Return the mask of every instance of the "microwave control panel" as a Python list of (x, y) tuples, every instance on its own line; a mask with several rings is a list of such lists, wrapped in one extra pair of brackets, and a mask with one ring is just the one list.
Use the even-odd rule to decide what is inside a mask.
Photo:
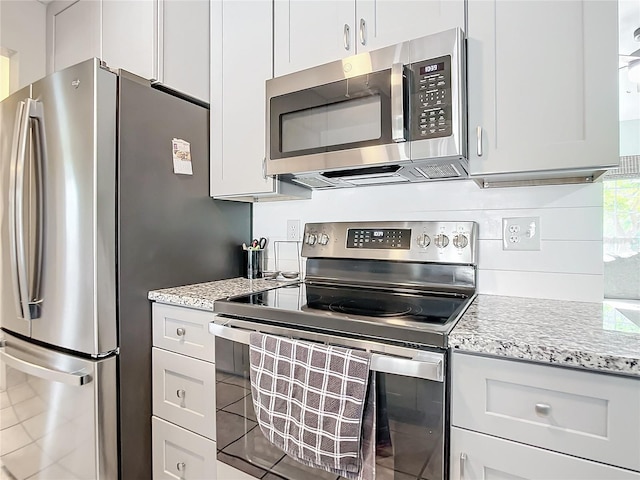
[(451, 55), (436, 58), (414, 63), (409, 66), (412, 81), (410, 82), (411, 94), (410, 104), (411, 108), (411, 140), (418, 140), (452, 136), (452, 103), (451, 80)]

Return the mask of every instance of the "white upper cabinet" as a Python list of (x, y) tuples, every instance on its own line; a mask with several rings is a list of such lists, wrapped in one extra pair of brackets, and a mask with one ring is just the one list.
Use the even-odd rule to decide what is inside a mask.
[(77, 2), (61, 1), (52, 2), (47, 8), (47, 48), (48, 52), (47, 59), (47, 74), (63, 69), (92, 57), (97, 57), (101, 56), (100, 45), (100, 3), (89, 0), (82, 0)]
[(110, 0), (87, 0), (63, 1), (57, 0), (47, 6), (47, 73), (57, 71), (92, 57), (102, 58), (110, 68), (121, 68), (147, 79), (156, 81), (168, 87), (205, 102), (209, 102), (209, 2), (205, 0), (144, 0), (132, 1)]
[(274, 76), (279, 76), (355, 54), (354, 0), (274, 0)]
[(464, 27), (464, 0), (274, 0), (274, 74), (279, 76), (353, 55), (455, 27)]
[(233, 0), (224, 0), (211, 3), (211, 24), (212, 28), (211, 45), (211, 163), (210, 176), (211, 196), (242, 201), (254, 201), (259, 199), (292, 197), (309, 198), (311, 194), (310, 190), (265, 176), (265, 134), (266, 128), (265, 111), (265, 82), (272, 77), (272, 3), (262, 0), (241, 1)]
[(434, 33), (458, 27), (464, 29), (465, 2), (461, 0), (357, 0), (356, 5), (356, 17), (355, 21), (357, 49), (359, 53), (384, 47)]
[(161, 28), (158, 36), (159, 50), (158, 80), (163, 84), (183, 93), (209, 103), (209, 75), (210, 47), (209, 12), (210, 4), (209, 0), (158, 0), (158, 8)]
[(541, 1), (535, 0), (468, 1), (468, 80), (469, 150), (470, 172), (481, 184), (522, 179), (541, 180), (575, 176), (583, 179), (600, 168), (618, 164), (617, 35), (617, 2), (592, 0)]
[[(100, 58), (106, 62), (108, 66), (126, 70), (148, 79), (158, 79), (157, 67), (154, 57), (154, 37), (157, 31), (155, 19), (157, 5), (155, 1), (150, 0), (134, 1), (119, 1), (107, 0), (100, 2), (93, 0), (87, 1), (101, 5), (102, 13), (102, 51)], [(88, 0), (81, 0), (77, 3), (83, 3)]]

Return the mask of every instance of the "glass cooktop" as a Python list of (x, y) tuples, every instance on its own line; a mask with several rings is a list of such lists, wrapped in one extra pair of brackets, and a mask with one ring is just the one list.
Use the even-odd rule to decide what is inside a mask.
[(468, 303), (470, 297), (431, 293), (407, 293), (357, 287), (325, 285), (299, 283), (215, 302), (214, 309), (217, 313), (266, 322), (272, 322), (296, 327), (313, 328), (388, 339), (446, 346), (446, 335), (453, 326), (453, 322)]

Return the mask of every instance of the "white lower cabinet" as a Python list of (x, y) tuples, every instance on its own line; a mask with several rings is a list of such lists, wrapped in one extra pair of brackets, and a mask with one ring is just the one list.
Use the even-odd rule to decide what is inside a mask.
[(215, 442), (171, 423), (154, 416), (152, 420), (153, 439), (152, 437), (153, 475), (154, 480), (166, 479), (203, 480), (214, 480), (216, 476), (216, 446)]
[(640, 479), (640, 379), (527, 362), (459, 353), (452, 354), (451, 460), (451, 479), (598, 479)]
[(194, 309), (171, 306), (153, 303), (153, 334), (152, 367), (153, 392), (152, 443), (153, 479), (213, 480), (217, 478), (215, 388), (214, 342), (206, 327), (213, 318), (213, 313)]
[(640, 480), (640, 474), (627, 470), (598, 463), (550, 451), (459, 428), (453, 427), (451, 433), (451, 480), (521, 480), (525, 479), (558, 480)]

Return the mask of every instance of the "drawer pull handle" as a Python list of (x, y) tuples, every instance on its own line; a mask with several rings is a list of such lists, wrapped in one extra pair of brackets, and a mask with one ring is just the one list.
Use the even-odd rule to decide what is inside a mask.
[(549, 416), (551, 412), (551, 406), (547, 404), (539, 403), (538, 402), (535, 406), (535, 411), (538, 416), (545, 417)]
[(460, 480), (464, 480), (465, 474), (465, 464), (467, 457), (468, 456), (464, 453), (461, 453), (460, 456)]
[(186, 467), (186, 464), (183, 462), (178, 462), (176, 465), (177, 470), (180, 471), (184, 471)]
[(176, 392), (177, 397), (183, 399), (185, 398), (186, 392), (184, 389), (178, 389)]
[(181, 337), (185, 335), (186, 334), (186, 330), (183, 328), (177, 328), (176, 332), (177, 336)]

